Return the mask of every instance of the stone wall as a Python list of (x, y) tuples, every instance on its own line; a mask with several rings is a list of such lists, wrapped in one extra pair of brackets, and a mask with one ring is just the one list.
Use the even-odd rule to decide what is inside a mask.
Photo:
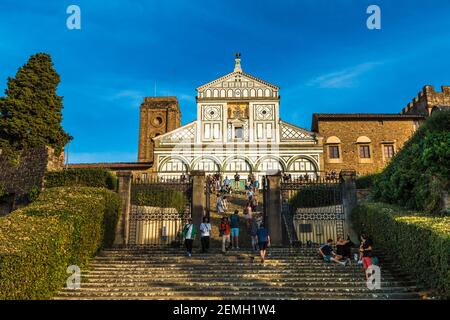
[[(356, 170), (358, 175), (364, 175), (381, 171), (389, 162), (389, 158), (387, 158), (383, 151), (384, 144), (393, 144), (395, 152), (398, 152), (409, 139), (418, 127), (417, 121), (413, 119), (401, 119), (393, 120), (380, 118), (378, 119), (338, 119), (320, 120), (318, 123), (318, 134), (324, 138), (324, 170), (329, 171), (334, 170), (338, 173), (342, 170)], [(359, 143), (357, 143), (358, 138), (363, 136), (370, 139), (370, 147), (371, 159), (361, 159), (359, 155)], [(332, 145), (339, 145), (340, 159), (330, 159), (329, 148)], [(328, 137), (337, 137), (341, 143), (335, 143), (332, 138), (330, 141), (334, 143), (327, 143)]]
[(58, 170), (62, 169), (64, 165), (64, 154), (56, 156), (51, 148), (42, 147), (28, 150), (23, 152), (18, 163), (14, 164), (8, 159), (0, 154), (0, 184), (6, 189), (6, 193), (10, 195), (3, 203), (0, 208), (0, 212), (4, 213), (13, 210), (22, 204), (27, 203), (28, 195), (34, 187), (41, 189), (43, 186), (44, 176), (47, 171)]
[(425, 86), (421, 92), (414, 98), (412, 102), (407, 105), (402, 111), (402, 114), (420, 114), (425, 116), (429, 116), (435, 108), (439, 109), (446, 108), (450, 109), (450, 86), (442, 86), (441, 88), (442, 92), (435, 91), (433, 86)]

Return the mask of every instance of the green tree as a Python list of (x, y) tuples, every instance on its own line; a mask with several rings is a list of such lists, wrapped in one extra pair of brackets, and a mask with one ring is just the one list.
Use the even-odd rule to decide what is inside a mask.
[(43, 53), (39, 53), (30, 57), (27, 63), (18, 70), (15, 78), (8, 78), (7, 88), (5, 92), (6, 96), (0, 98), (0, 148), (3, 154), (16, 155), (24, 149), (45, 146), (49, 146), (59, 153), (72, 138), (61, 127), (62, 115), (62, 97), (57, 95), (56, 89), (60, 81), (60, 77), (54, 68), (50, 55)]

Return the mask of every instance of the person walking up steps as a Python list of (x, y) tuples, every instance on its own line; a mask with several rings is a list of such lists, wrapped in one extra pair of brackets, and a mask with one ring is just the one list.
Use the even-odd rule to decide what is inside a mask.
[(266, 228), (265, 228), (263, 223), (261, 223), (258, 228), (256, 234), (257, 234), (258, 244), (260, 252), (261, 261), (264, 265), (267, 247), (271, 246), (270, 245), (270, 237)]
[(209, 223), (209, 219), (206, 217), (203, 218), (203, 222), (200, 226), (201, 237), (202, 253), (207, 253), (209, 249), (210, 244), (211, 224)]
[(230, 225), (228, 219), (228, 217), (224, 216), (223, 218), (222, 216), (221, 222), (219, 228), (219, 233), (222, 238), (222, 252), (225, 253), (227, 248), (230, 243)]
[(250, 232), (251, 238), (252, 247), (253, 251), (257, 251), (258, 249), (258, 236), (257, 238), (258, 223), (256, 219), (254, 218), (252, 218), (251, 223), (251, 228)]
[(235, 183), (235, 192), (237, 193), (239, 192), (240, 176), (237, 171), (234, 177)]
[(223, 200), (220, 194), (217, 194), (217, 198), (216, 207), (218, 214), (224, 214), (225, 212), (223, 202)]
[(239, 235), (239, 211), (237, 210), (235, 210), (233, 215), (232, 215), (230, 219), (231, 231), (231, 239), (233, 248), (238, 249), (239, 249), (238, 241)]
[(197, 233), (197, 229), (195, 225), (193, 224), (192, 219), (193, 218), (188, 218), (188, 223), (184, 226), (183, 231), (183, 237), (185, 240), (185, 244), (187, 252), (187, 254), (190, 258), (192, 255), (192, 250), (193, 242), (195, 238)]

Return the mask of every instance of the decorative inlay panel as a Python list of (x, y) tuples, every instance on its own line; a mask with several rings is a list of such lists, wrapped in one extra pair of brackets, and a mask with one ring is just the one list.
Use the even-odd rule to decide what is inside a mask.
[(256, 120), (260, 120), (267, 121), (274, 120), (274, 114), (275, 105), (273, 104), (262, 104), (260, 105), (255, 105), (254, 108), (254, 119)]

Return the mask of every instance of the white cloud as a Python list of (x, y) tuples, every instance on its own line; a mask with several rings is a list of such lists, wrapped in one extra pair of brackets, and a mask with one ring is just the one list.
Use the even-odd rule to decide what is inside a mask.
[(139, 106), (142, 102), (144, 97), (144, 93), (140, 91), (136, 90), (122, 90), (118, 92), (111, 95), (112, 96), (107, 96), (107, 100), (112, 101), (117, 101), (124, 100), (129, 101), (133, 104), (131, 105), (135, 105)]
[(383, 64), (380, 62), (366, 62), (343, 70), (337, 71), (322, 75), (310, 80), (306, 85), (322, 88), (350, 88), (355, 86), (359, 77), (373, 69), (377, 66)]

